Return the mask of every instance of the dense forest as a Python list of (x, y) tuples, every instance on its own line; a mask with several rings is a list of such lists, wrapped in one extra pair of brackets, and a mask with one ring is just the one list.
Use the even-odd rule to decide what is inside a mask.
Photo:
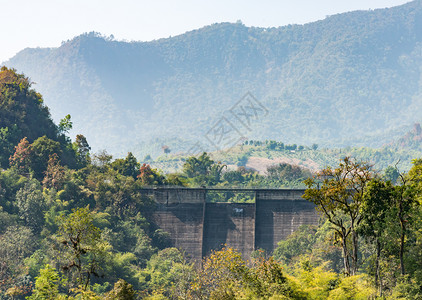
[[(181, 141), (172, 147), (173, 151), (185, 151), (198, 141), (204, 144), (206, 152), (215, 151), (203, 136), (224, 116), (234, 123), (235, 118), (228, 112), (249, 90), (270, 112), (254, 121), (248, 130), (238, 125), (242, 134), (253, 140), (273, 140), (306, 145), (316, 143), (322, 147), (333, 146), (379, 146), (408, 131), (414, 122), (421, 122), (422, 2), (418, 0), (393, 8), (351, 12), (327, 17), (323, 20), (303, 25), (292, 25), (275, 28), (247, 27), (240, 22), (214, 24), (178, 36), (146, 42), (118, 41), (97, 33), (86, 33), (64, 42), (59, 48), (26, 48), (4, 64), (24, 73), (37, 83), (37, 90), (43, 94), (56, 122), (68, 114), (73, 116), (75, 134), (83, 132), (95, 151), (106, 149), (113, 154), (126, 155), (125, 151), (139, 152), (150, 144), (150, 140), (160, 137), (166, 145), (171, 138), (177, 138)], [(138, 155), (156, 154), (149, 150)]]
[[(186, 158), (179, 172), (165, 174), (146, 163), (140, 163), (130, 151), (126, 157), (115, 159), (105, 151), (92, 153), (87, 139), (81, 133), (72, 141), (67, 135), (73, 124), (69, 114), (55, 125), (40, 94), (33, 90), (29, 78), (3, 66), (0, 75), (0, 299), (328, 299), (420, 299), (422, 292), (422, 238), (421, 233), (422, 159), (413, 160), (411, 168), (406, 174), (391, 166), (382, 172), (376, 171), (372, 165), (352, 158), (344, 157), (334, 166), (315, 171), (282, 162), (269, 168), (264, 176), (244, 167), (241, 159), (237, 169), (228, 169), (224, 163), (213, 159), (206, 153)], [(273, 254), (255, 250), (250, 261), (243, 260), (241, 254), (229, 247), (217, 250), (200, 264), (189, 260), (180, 249), (172, 248), (167, 233), (151, 227), (149, 220), (155, 206), (153, 201), (139, 192), (144, 187), (161, 185), (188, 186), (222, 186), (307, 187), (304, 198), (314, 203), (321, 214), (320, 226), (304, 226), (279, 244)], [(280, 142), (249, 141), (242, 146), (259, 146), (289, 151), (304, 150), (303, 146), (284, 145)], [(253, 199), (221, 199), (217, 197), (209, 201), (253, 201)], [(318, 145), (313, 145), (309, 151), (315, 151)]]

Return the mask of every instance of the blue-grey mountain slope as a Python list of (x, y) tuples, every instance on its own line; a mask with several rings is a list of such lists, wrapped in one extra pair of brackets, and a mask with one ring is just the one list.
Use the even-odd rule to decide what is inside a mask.
[(36, 89), (42, 93), (56, 120), (70, 113), (74, 122), (75, 133), (84, 133), (95, 149), (106, 148), (114, 152), (132, 150), (136, 144), (158, 137), (164, 140), (176, 137), (187, 142), (185, 148), (196, 141), (204, 141), (203, 135), (249, 90), (268, 111), (267, 115), (256, 120), (244, 134), (250, 138), (281, 140), (288, 143), (338, 145), (361, 141), (368, 145), (376, 145), (392, 139), (390, 133), (402, 132), (404, 127), (422, 119), (422, 1), (414, 1), (401, 6), (371, 11), (359, 11), (331, 16), (318, 22), (274, 28), (247, 27), (240, 23), (227, 23), (215, 24), (174, 37), (147, 42), (125, 42), (113, 40), (94, 33), (84, 34), (65, 42), (59, 48), (23, 50), (5, 64), (24, 73), (37, 83)]

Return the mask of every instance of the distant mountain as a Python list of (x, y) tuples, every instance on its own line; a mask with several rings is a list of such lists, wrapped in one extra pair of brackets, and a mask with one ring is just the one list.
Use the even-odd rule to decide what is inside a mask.
[(395, 151), (404, 150), (418, 150), (422, 153), (422, 131), (421, 126), (419, 123), (415, 123), (412, 130), (408, 132), (403, 136), (393, 141), (385, 146)]
[[(41, 92), (56, 121), (70, 112), (74, 122), (74, 132), (84, 134), (94, 149), (108, 148), (115, 153), (123, 153), (148, 144), (150, 139), (181, 140), (174, 151), (187, 150), (199, 140), (201, 149), (228, 146), (242, 136), (261, 140), (274, 139), (289, 143), (343, 146), (351, 143), (378, 146), (407, 131), (413, 123), (422, 120), (422, 1), (414, 1), (401, 6), (370, 11), (359, 11), (331, 16), (323, 20), (305, 25), (292, 25), (276, 28), (247, 27), (239, 22), (215, 24), (174, 37), (147, 42), (121, 42), (94, 33), (84, 34), (66, 42), (57, 48), (23, 50), (4, 64), (24, 73), (37, 83), (36, 89)], [(249, 91), (251, 95), (237, 103)], [(249, 119), (240, 113), (249, 113)]]

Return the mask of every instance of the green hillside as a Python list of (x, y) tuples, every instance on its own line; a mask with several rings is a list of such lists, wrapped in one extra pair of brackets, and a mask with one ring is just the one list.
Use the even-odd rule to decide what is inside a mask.
[[(241, 22), (215, 24), (174, 37), (146, 42), (122, 42), (93, 33), (84, 34), (67, 41), (57, 48), (23, 50), (5, 64), (24, 73), (37, 83), (37, 89), (42, 92), (55, 121), (70, 113), (75, 121), (74, 133), (84, 132), (95, 150), (105, 148), (114, 153), (124, 155), (126, 150), (135, 151), (148, 145), (150, 140), (160, 137), (164, 142), (177, 137), (182, 140), (173, 151), (185, 151), (199, 140), (209, 152), (214, 150), (208, 139), (204, 137), (223, 116), (232, 121), (242, 135), (250, 139), (270, 139), (309, 145), (315, 143), (325, 146), (365, 145), (378, 147), (407, 131), (414, 122), (419, 122), (422, 114), (421, 72), (422, 60), (422, 1), (414, 1), (398, 7), (338, 14), (313, 23), (272, 28), (245, 27)], [(269, 113), (253, 118), (247, 129), (228, 112), (249, 90)]]
[[(420, 276), (422, 245), (420, 226), (422, 219), (420, 200), (422, 196), (422, 159), (415, 159), (407, 173), (400, 174), (393, 167), (387, 172), (377, 172), (377, 167), (402, 159), (410, 167), (408, 158), (414, 154), (406, 148), (420, 149), (421, 131), (419, 124), (401, 138), (380, 149), (360, 148), (320, 149), (315, 143), (311, 147), (271, 140), (248, 140), (233, 148), (223, 151), (189, 157), (172, 154), (168, 145), (162, 149), (166, 154), (154, 161), (147, 156), (141, 164), (131, 152), (124, 158), (114, 159), (105, 152), (92, 153), (85, 137), (79, 134), (72, 144), (66, 132), (73, 126), (68, 116), (57, 125), (53, 123), (39, 93), (32, 89), (30, 80), (12, 69), (2, 68), (0, 72), (0, 158), (10, 158), (8, 165), (2, 161), (0, 175), (0, 299), (150, 299), (362, 299), (419, 299), (422, 283)], [(201, 262), (192, 260), (183, 250), (172, 247), (172, 236), (159, 227), (155, 210), (160, 207), (163, 222), (172, 214), (169, 225), (183, 230), (172, 233), (192, 242), (192, 229), (209, 226), (211, 230), (226, 232), (244, 230), (250, 216), (235, 210), (246, 202), (255, 202), (252, 190), (236, 193), (229, 189), (234, 187), (273, 188), (302, 188), (307, 185), (303, 198), (313, 203), (322, 214), (319, 225), (303, 225), (281, 242), (272, 254), (256, 248), (252, 253), (241, 253), (228, 245), (215, 245), (215, 250)], [(175, 203), (160, 204), (141, 190), (153, 186), (158, 193), (162, 187), (168, 188), (213, 187), (228, 187), (225, 192), (209, 188), (205, 202), (236, 202), (226, 206), (236, 223), (219, 217), (212, 223), (203, 216), (200, 225), (194, 215), (176, 213), (169, 207), (179, 207), (179, 213), (191, 204), (205, 208), (206, 204), (190, 203), (184, 208)], [(266, 213), (272, 225), (283, 227), (283, 215), (288, 214), (300, 219), (308, 216), (292, 211), (289, 197), (275, 206), (279, 219)], [(178, 173), (165, 174), (154, 168), (154, 164), (170, 165), (180, 167)], [(348, 154), (373, 160), (376, 168), (352, 158), (337, 159)], [(332, 162), (332, 167), (315, 176), (309, 170), (320, 169), (320, 164)], [(242, 258), (245, 254), (251, 257), (248, 262)], [(268, 202), (265, 198), (255, 204)]]

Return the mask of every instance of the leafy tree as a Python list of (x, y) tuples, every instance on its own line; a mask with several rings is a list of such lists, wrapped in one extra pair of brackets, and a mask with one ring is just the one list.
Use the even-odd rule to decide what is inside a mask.
[(390, 182), (385, 182), (379, 179), (375, 179), (368, 183), (363, 198), (361, 210), (362, 214), (362, 221), (359, 228), (361, 233), (366, 237), (373, 240), (376, 248), (375, 271), (375, 282), (379, 290), (380, 296), (382, 296), (383, 289), (380, 262), (382, 251), (386, 241), (385, 233), (391, 219), (388, 219), (388, 216), (394, 206), (394, 188)]
[(241, 257), (240, 253), (231, 248), (224, 248), (219, 251), (213, 251), (211, 255), (204, 260), (202, 268), (193, 285), (193, 292), (196, 297), (200, 299), (235, 299), (235, 295), (237, 291), (241, 290), (241, 275), (246, 271), (246, 263)]
[(153, 160), (150, 154), (148, 154), (144, 157), (143, 161), (145, 162), (148, 162)]
[(186, 177), (183, 176), (183, 175), (176, 173), (170, 173), (165, 176), (165, 183), (166, 185), (175, 186), (187, 186), (187, 182)]
[(108, 293), (104, 299), (109, 300), (135, 300), (136, 298), (136, 294), (131, 284), (128, 283), (122, 279), (119, 279), (114, 285), (113, 289)]
[(139, 171), (140, 165), (136, 158), (135, 157), (131, 152), (129, 152), (125, 159), (119, 159), (115, 160), (112, 164), (112, 167), (121, 174), (125, 176), (130, 176), (136, 179), (139, 174)]
[(40, 275), (36, 279), (35, 285), (35, 289), (33, 290), (33, 294), (27, 299), (32, 300), (45, 300), (64, 299), (65, 297), (59, 295), (60, 276), (56, 270), (47, 264), (44, 268), (40, 270)]
[(25, 220), (25, 223), (35, 232), (39, 232), (43, 226), (44, 220), (44, 211), (46, 207), (44, 198), (41, 189), (39, 182), (31, 178), (16, 194), (16, 205), (19, 210), (19, 215), (21, 219)]
[(61, 134), (65, 134), (69, 132), (72, 128), (73, 127), (73, 123), (72, 123), (70, 114), (69, 114), (64, 117), (64, 118), (60, 120), (58, 127), (58, 133)]
[(399, 171), (394, 167), (390, 166), (385, 169), (383, 177), (384, 180), (389, 181), (393, 184), (395, 184), (397, 181), (400, 175)]
[(28, 227), (17, 225), (13, 226), (9, 226), (6, 230), (0, 237), (0, 291), (16, 285), (17, 281), (22, 275), (26, 274), (26, 271), (24, 263), (24, 259), (30, 255), (36, 246), (34, 235)]
[(102, 171), (106, 171), (104, 170), (109, 166), (112, 159), (112, 155), (108, 154), (106, 150), (103, 150), (93, 155), (92, 163)]
[(296, 264), (294, 270), (295, 278), (299, 281), (297, 283), (305, 294), (307, 299), (329, 299), (329, 293), (338, 286), (340, 279), (338, 274), (330, 270), (327, 270), (327, 263), (325, 262), (318, 266), (313, 266), (311, 262), (305, 258)]
[(165, 180), (164, 176), (158, 173), (159, 172), (155, 169), (151, 169), (150, 165), (144, 163), (140, 168), (139, 173), (139, 175), (137, 175), (138, 180), (140, 181), (142, 185), (150, 186), (159, 185), (163, 185)]
[[(408, 236), (409, 225), (413, 224), (412, 223), (412, 213), (414, 209), (418, 204), (416, 200), (416, 195), (417, 191), (414, 187), (409, 180), (408, 176), (401, 174), (399, 176), (401, 183), (395, 187), (395, 205), (398, 211), (398, 219), (400, 226), (400, 249), (399, 253), (401, 276), (406, 274), (405, 268), (404, 257), (406, 241), (406, 237)], [(418, 165), (418, 161), (414, 161), (414, 166), (409, 172), (410, 177), (413, 181), (417, 181), (416, 177)]]
[(44, 176), (44, 173), (47, 169), (49, 160), (51, 155), (55, 154), (60, 157), (61, 152), (60, 143), (48, 138), (46, 136), (42, 136), (34, 141), (32, 145), (33, 155), (32, 164), (35, 175), (36, 178), (41, 180)]
[(187, 177), (192, 178), (199, 176), (201, 176), (208, 175), (211, 167), (214, 163), (214, 161), (210, 158), (206, 152), (205, 151), (202, 155), (197, 158), (193, 156), (188, 158), (184, 164), (183, 167), (183, 171), (186, 175)]
[(231, 248), (223, 248), (222, 250), (213, 252), (210, 256), (204, 259), (202, 267), (192, 285), (191, 296), (201, 299), (304, 299), (304, 295), (297, 290), (283, 273), (281, 265), (276, 262), (273, 258), (266, 259), (263, 257), (259, 257), (253, 262), (251, 267), (247, 266), (240, 253)]
[(316, 237), (317, 229), (315, 226), (309, 226), (303, 225), (286, 239), (279, 242), (277, 247), (274, 252), (274, 258), (287, 264), (290, 263), (293, 258), (305, 254), (310, 254), (314, 245), (316, 241)]
[(343, 278), (337, 287), (331, 291), (330, 291), (329, 295), (327, 299), (343, 300), (344, 299), (373, 299), (376, 294), (376, 290), (371, 286), (370, 282), (365, 274), (356, 275)]
[(32, 155), (33, 151), (32, 147), (28, 141), (26, 137), (24, 137), (15, 148), (15, 153), (10, 158), (10, 166), (15, 169), (16, 169), (18, 173), (22, 175), (27, 174), (28, 174), (31, 169), (32, 159)]
[(293, 289), (287, 278), (283, 273), (283, 269), (281, 265), (275, 261), (273, 257), (266, 259), (263, 257), (259, 257), (254, 262), (253, 267), (248, 270), (243, 276), (242, 280), (247, 296), (253, 296), (250, 298), (261, 299), (269, 299), (273, 297), (277, 299), (277, 297), (291, 299), (304, 299), (303, 294)]
[(245, 154), (237, 158), (236, 165), (239, 166), (246, 166), (246, 164), (248, 161), (248, 156)]
[(162, 149), (165, 154), (169, 154), (171, 152), (171, 148), (170, 150), (169, 146), (165, 145), (161, 147), (163, 148)]
[(19, 132), (16, 125), (12, 125), (14, 126), (0, 128), (0, 167), (4, 169), (8, 168), (10, 163), (10, 157), (14, 152), (15, 146), (19, 140), (18, 138), (19, 134)]
[(124, 218), (126, 216), (136, 216), (137, 213), (142, 210), (147, 211), (152, 207), (152, 199), (142, 194), (140, 190), (141, 185), (131, 177), (121, 175), (113, 170), (109, 170), (107, 173), (95, 178), (97, 176), (90, 177), (86, 180), (92, 181), (96, 181), (92, 188), (93, 195), (96, 201), (97, 206), (103, 209), (107, 208), (120, 218)]
[(172, 295), (175, 296), (183, 296), (185, 299), (189, 293), (190, 286), (193, 282), (194, 277), (194, 267), (193, 263), (188, 263), (182, 252), (175, 248), (167, 248), (160, 251), (151, 257), (147, 264), (147, 266), (143, 272), (144, 279), (150, 293), (154, 291), (160, 290), (169, 297)]
[(42, 182), (43, 186), (50, 189), (53, 188), (57, 190), (60, 190), (63, 186), (65, 179), (65, 169), (64, 167), (60, 165), (60, 163), (57, 153), (52, 153), (54, 154), (50, 155), (46, 171), (45, 170), (45, 175)]
[(305, 181), (307, 188), (303, 197), (316, 205), (316, 209), (325, 215), (329, 222), (333, 225), (333, 229), (336, 233), (343, 251), (344, 267), (344, 271), (346, 275), (355, 275), (358, 268), (358, 234), (357, 227), (362, 220), (361, 207), (366, 186), (374, 176), (371, 166), (366, 163), (356, 162), (346, 156), (335, 170), (330, 167), (323, 170), (317, 174), (316, 178), (310, 178)]
[(214, 185), (220, 182), (222, 171), (225, 166), (219, 163), (215, 163), (209, 156), (205, 151), (204, 153), (197, 158), (193, 156), (187, 159), (183, 166), (183, 172), (187, 177), (192, 179), (192, 181), (198, 185)]
[(90, 161), (90, 152), (91, 148), (89, 145), (84, 135), (78, 134), (76, 137), (75, 141), (73, 144), (74, 149), (75, 149), (77, 160), (79, 166), (82, 167), (86, 166)]
[(101, 231), (93, 225), (94, 216), (87, 206), (83, 208), (73, 209), (71, 215), (59, 217), (59, 228), (57, 236), (57, 240), (61, 246), (59, 249), (60, 253), (59, 256), (62, 269), (74, 285), (81, 285), (83, 290), (86, 290), (92, 276), (100, 276), (99, 272), (102, 268), (103, 261), (107, 253), (109, 247), (108, 243), (104, 242), (101, 237)]
[(302, 181), (312, 176), (312, 174), (309, 170), (293, 165), (285, 163), (281, 163), (273, 166), (269, 166), (267, 169), (267, 176), (268, 176), (270, 180), (285, 181), (298, 181), (298, 180)]
[(243, 183), (245, 179), (242, 175), (242, 172), (238, 170), (234, 170), (232, 171), (228, 171), (223, 173), (223, 180), (230, 184), (231, 185), (238, 185)]
[(275, 150), (277, 146), (277, 142), (275, 141), (271, 141), (273, 140), (269, 141), (268, 140), (267, 147), (267, 148), (271, 150)]

